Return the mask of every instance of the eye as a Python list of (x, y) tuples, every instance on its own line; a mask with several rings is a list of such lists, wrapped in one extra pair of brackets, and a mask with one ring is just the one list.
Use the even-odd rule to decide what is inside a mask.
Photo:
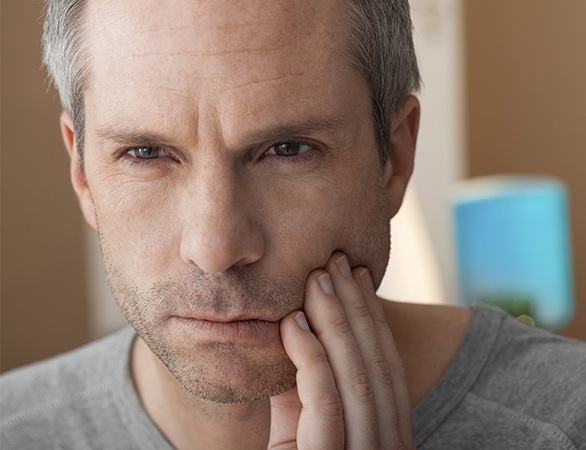
[(274, 145), (269, 148), (266, 153), (268, 155), (274, 155), (284, 157), (293, 157), (307, 152), (313, 149), (311, 145), (306, 143), (295, 141), (284, 141), (286, 142), (281, 142)]
[(160, 147), (152, 146), (144, 146), (132, 148), (127, 151), (127, 154), (137, 159), (143, 160), (147, 160), (154, 159), (165, 156), (169, 156), (165, 150)]

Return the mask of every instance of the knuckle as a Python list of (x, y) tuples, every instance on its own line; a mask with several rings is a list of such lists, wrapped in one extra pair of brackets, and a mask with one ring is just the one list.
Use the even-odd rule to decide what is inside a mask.
[(372, 318), (372, 319), (376, 329), (382, 329), (389, 328), (388, 323), (386, 319), (383, 315), (377, 315)]
[(358, 399), (364, 402), (372, 402), (373, 398), (373, 391), (370, 379), (366, 371), (365, 370), (359, 372), (352, 377), (350, 381), (351, 387), (357, 398)]
[(324, 364), (329, 365), (329, 362), (327, 356), (324, 352), (319, 352), (312, 354), (308, 359), (306, 365), (322, 365)]
[(354, 317), (361, 319), (370, 318), (370, 313), (366, 304), (362, 296), (355, 296), (349, 301), (348, 305), (351, 312)]
[(318, 411), (330, 419), (343, 417), (344, 413), (342, 399), (336, 390), (331, 390), (321, 395), (316, 401), (309, 404), (305, 404), (303, 407), (308, 409), (312, 409)]
[(389, 364), (383, 358), (379, 357), (373, 363), (373, 371), (377, 377), (377, 381), (383, 385), (392, 387), (393, 384), (392, 379), (392, 373)]
[(331, 328), (334, 332), (343, 334), (350, 333), (351, 329), (346, 317), (342, 316), (334, 318), (333, 318), (330, 323)]
[(338, 418), (343, 416), (343, 405), (340, 396), (336, 394), (332, 394), (325, 397), (320, 403), (320, 410), (322, 410), (325, 415), (331, 418)]
[(398, 360), (400, 361), (397, 361), (393, 368), (394, 373), (404, 382), (408, 381), (407, 380), (407, 370), (405, 365), (402, 360)]

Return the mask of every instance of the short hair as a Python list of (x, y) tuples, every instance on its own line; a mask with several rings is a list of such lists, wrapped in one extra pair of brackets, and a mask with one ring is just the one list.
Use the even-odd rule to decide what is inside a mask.
[[(420, 77), (412, 37), (412, 24), (408, 0), (346, 0), (349, 11), (349, 25), (348, 29), (349, 53), (353, 66), (367, 83), (370, 91), (372, 118), (382, 163), (388, 162), (391, 122), (393, 114), (404, 102), (409, 94), (419, 89)], [(43, 38), (43, 61), (59, 93), (62, 107), (73, 119), (80, 162), (83, 163), (83, 151), (85, 122), (83, 92), (89, 73), (88, 59), (83, 47), (84, 15), (86, 0), (47, 0)]]
[(85, 130), (85, 119), (83, 93), (87, 78), (89, 74), (87, 55), (83, 51), (82, 41), (83, 37), (85, 0), (47, 0), (46, 5), (42, 45), (43, 62), (59, 94), (62, 107), (73, 119), (76, 136), (76, 142), (81, 164), (83, 164), (83, 149)]

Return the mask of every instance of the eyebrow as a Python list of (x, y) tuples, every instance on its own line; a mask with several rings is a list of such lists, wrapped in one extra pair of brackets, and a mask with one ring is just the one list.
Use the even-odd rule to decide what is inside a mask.
[[(297, 121), (280, 124), (242, 134), (241, 139), (243, 146), (264, 142), (270, 140), (341, 129), (347, 123), (347, 119), (340, 116), (326, 118), (310, 118)], [(103, 126), (97, 128), (96, 135), (100, 138), (121, 145), (128, 145), (140, 143), (142, 145), (161, 145), (180, 146), (172, 137), (167, 135), (131, 127), (127, 128), (116, 126)]]
[(320, 132), (331, 131), (343, 128), (348, 120), (341, 117), (333, 117), (329, 118), (304, 119), (289, 123), (279, 124), (265, 128), (246, 134), (244, 140), (248, 142), (262, 142), (281, 137), (296, 136), (306, 134), (312, 134)]
[(99, 127), (96, 132), (98, 137), (117, 144), (123, 144), (140, 143), (144, 145), (166, 144), (170, 144), (169, 138), (161, 134), (130, 128), (119, 128), (106, 126), (104, 127)]

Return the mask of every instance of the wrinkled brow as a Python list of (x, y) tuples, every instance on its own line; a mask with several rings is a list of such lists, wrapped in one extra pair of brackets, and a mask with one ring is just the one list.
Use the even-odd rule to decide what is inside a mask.
[(152, 145), (171, 144), (172, 139), (162, 134), (145, 131), (135, 128), (126, 128), (118, 126), (116, 127), (102, 127), (97, 129), (96, 134), (98, 137), (107, 141), (118, 144), (127, 144), (139, 142), (144, 145)]
[(244, 132), (242, 136), (244, 142), (262, 142), (274, 139), (315, 134), (321, 132), (331, 132), (343, 130), (348, 120), (341, 117), (326, 118), (306, 119), (287, 123), (272, 125), (258, 130), (254, 130), (250, 132)]
[[(297, 136), (310, 135), (321, 132), (338, 132), (343, 131), (348, 121), (346, 118), (338, 117), (333, 117), (329, 118), (313, 118), (273, 125), (260, 129), (248, 131), (243, 131), (238, 140), (244, 145), (251, 143), (259, 143), (274, 139), (284, 138)], [(140, 143), (144, 145), (178, 145), (174, 136), (145, 130), (139, 128), (116, 125), (117, 126), (106, 126), (97, 128), (96, 135), (100, 138), (118, 144), (123, 144)]]

